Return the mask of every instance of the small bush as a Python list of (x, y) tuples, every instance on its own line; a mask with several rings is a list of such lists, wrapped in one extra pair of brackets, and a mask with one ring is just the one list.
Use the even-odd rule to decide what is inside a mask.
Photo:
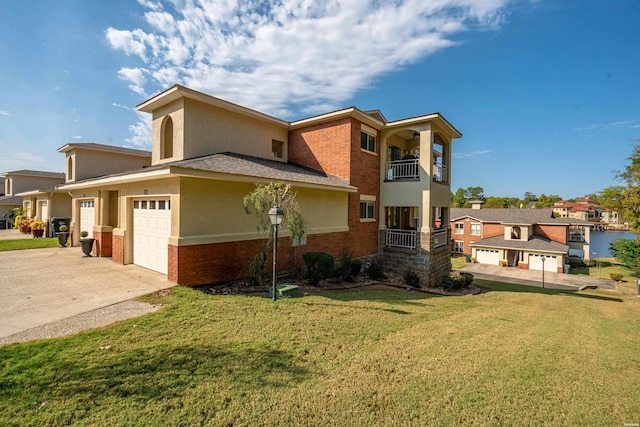
[(611, 279), (617, 282), (621, 281), (623, 277), (623, 275), (618, 273), (611, 273), (610, 276)]
[(441, 285), (443, 289), (448, 291), (455, 290), (460, 290), (464, 288), (468, 288), (472, 283), (473, 279), (473, 275), (469, 273), (463, 272), (461, 273), (450, 273), (442, 276), (441, 281)]
[(569, 264), (572, 269), (586, 267), (586, 265), (584, 261), (583, 260), (575, 259), (569, 259)]
[(308, 252), (303, 254), (303, 258), (307, 267), (307, 277), (311, 285), (317, 285), (320, 281), (330, 277), (334, 270), (335, 261), (333, 256), (324, 252)]
[(371, 279), (376, 280), (384, 279), (385, 277), (384, 273), (384, 269), (382, 265), (377, 259), (373, 259), (369, 264), (368, 268), (367, 269), (367, 274)]
[(404, 271), (403, 275), (403, 279), (404, 283), (410, 286), (415, 288), (419, 288), (421, 286), (421, 282), (420, 277), (416, 272), (409, 268)]
[(360, 272), (363, 262), (349, 254), (345, 254), (337, 259), (335, 271), (335, 276), (347, 281), (350, 282), (354, 281), (354, 278), (357, 277)]

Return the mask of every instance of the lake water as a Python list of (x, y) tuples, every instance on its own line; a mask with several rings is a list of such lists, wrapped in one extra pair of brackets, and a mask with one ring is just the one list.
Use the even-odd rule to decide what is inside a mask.
[[(617, 239), (635, 239), (638, 237), (634, 233), (627, 231), (612, 231), (596, 232), (592, 231), (591, 236), (590, 249), (592, 257), (613, 257), (609, 250), (611, 242)], [(597, 255), (594, 256), (594, 251)]]

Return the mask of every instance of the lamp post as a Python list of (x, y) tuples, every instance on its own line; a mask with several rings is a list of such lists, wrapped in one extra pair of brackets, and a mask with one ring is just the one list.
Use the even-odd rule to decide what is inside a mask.
[(544, 288), (544, 280), (545, 264), (546, 256), (542, 255), (542, 267), (543, 265), (542, 274), (542, 288)]
[(282, 223), (284, 216), (284, 212), (279, 206), (275, 206), (270, 209), (268, 214), (270, 221), (274, 227), (273, 257), (272, 287), (273, 301), (277, 301), (276, 284), (276, 266), (277, 254), (278, 232), (278, 226)]
[(599, 276), (601, 279), (601, 262), (598, 261), (597, 256), (597, 252), (593, 252), (594, 260), (594, 262), (598, 264), (599, 270)]

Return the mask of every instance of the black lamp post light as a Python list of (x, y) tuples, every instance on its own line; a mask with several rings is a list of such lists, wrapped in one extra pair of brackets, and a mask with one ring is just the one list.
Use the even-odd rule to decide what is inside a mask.
[(542, 255), (542, 267), (543, 265), (542, 272), (542, 288), (545, 288), (544, 279), (545, 266), (546, 256), (544, 255)]
[(279, 206), (275, 206), (270, 209), (268, 214), (270, 221), (274, 228), (273, 256), (272, 288), (273, 301), (277, 301), (276, 276), (277, 255), (278, 233), (278, 227), (282, 222), (284, 218), (284, 212)]

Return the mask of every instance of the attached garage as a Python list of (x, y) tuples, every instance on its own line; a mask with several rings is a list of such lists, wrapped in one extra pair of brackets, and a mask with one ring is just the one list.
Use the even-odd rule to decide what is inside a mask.
[(39, 201), (38, 202), (39, 206), (38, 208), (39, 216), (42, 221), (48, 221), (49, 217), (49, 213), (48, 202), (47, 200), (41, 200)]
[(478, 263), (495, 265), (499, 265), (500, 254), (498, 250), (486, 249), (476, 249), (476, 260)]
[(93, 229), (95, 222), (95, 202), (92, 200), (88, 201), (80, 201), (80, 232), (85, 231), (88, 233), (87, 238), (93, 238)]
[[(536, 254), (529, 254), (529, 270), (543, 270), (549, 272), (557, 272), (558, 264), (557, 260), (557, 256)], [(544, 264), (542, 259), (545, 259)]]
[(168, 274), (168, 242), (171, 232), (171, 203), (169, 199), (149, 198), (137, 199), (133, 201), (133, 263), (140, 266), (165, 274)]

